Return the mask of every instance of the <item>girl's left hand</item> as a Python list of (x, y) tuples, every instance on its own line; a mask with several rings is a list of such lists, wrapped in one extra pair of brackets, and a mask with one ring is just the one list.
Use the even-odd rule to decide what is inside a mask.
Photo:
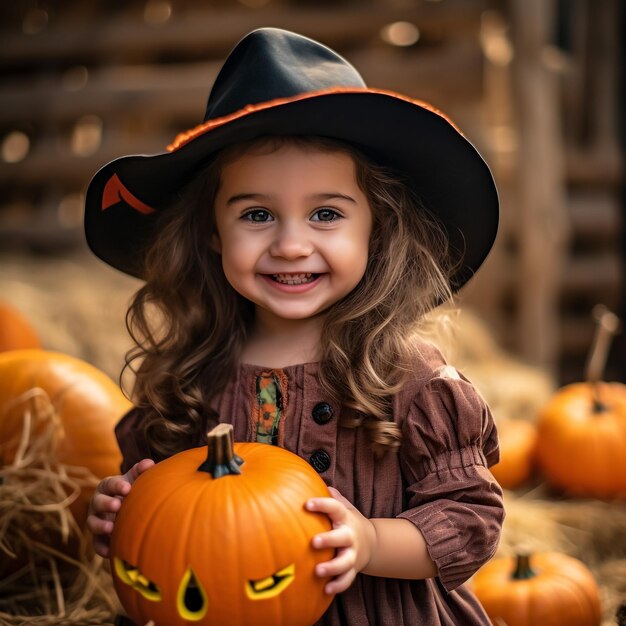
[(328, 514), (332, 524), (332, 530), (316, 535), (312, 540), (313, 547), (317, 549), (326, 548), (336, 548), (335, 556), (332, 560), (317, 564), (315, 572), (318, 577), (334, 577), (325, 587), (325, 593), (330, 594), (335, 594), (346, 590), (352, 583), (359, 572), (367, 566), (375, 546), (376, 534), (373, 524), (364, 516), (336, 489), (329, 487), (332, 498), (313, 498), (307, 501), (306, 506), (307, 510)]

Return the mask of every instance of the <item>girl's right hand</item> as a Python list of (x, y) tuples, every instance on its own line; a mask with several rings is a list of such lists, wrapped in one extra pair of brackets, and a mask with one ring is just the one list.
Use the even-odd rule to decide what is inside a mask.
[(134, 465), (126, 474), (107, 477), (100, 481), (90, 502), (87, 520), (87, 527), (93, 535), (93, 544), (95, 552), (99, 555), (106, 558), (109, 554), (110, 538), (113, 531), (115, 519), (124, 498), (130, 491), (132, 485), (138, 476), (155, 464), (152, 459), (143, 459)]

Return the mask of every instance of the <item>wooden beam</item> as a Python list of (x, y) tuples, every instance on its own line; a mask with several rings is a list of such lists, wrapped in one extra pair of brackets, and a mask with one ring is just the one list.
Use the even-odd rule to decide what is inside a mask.
[(624, 159), (619, 147), (613, 142), (600, 149), (596, 147), (586, 150), (577, 149), (569, 146), (565, 156), (566, 176), (569, 183), (580, 186), (611, 187), (616, 191), (623, 182), (624, 174)]
[(600, 301), (609, 306), (613, 306), (620, 301), (622, 294), (621, 286), (624, 279), (624, 274), (618, 252), (608, 251), (600, 254), (590, 255), (578, 255), (568, 261), (563, 274), (561, 296), (563, 300), (589, 301), (590, 307)]
[(85, 63), (124, 58), (130, 56), (147, 59), (155, 55), (184, 54), (199, 58), (208, 55), (223, 57), (244, 34), (261, 26), (270, 25), (295, 31), (319, 40), (335, 48), (350, 48), (378, 38), (380, 30), (384, 25), (397, 21), (412, 21), (427, 36), (440, 38), (475, 32), (483, 3), (463, 0), (449, 0), (443, 3), (423, 3), (404, 8), (378, 4), (372, 4), (360, 12), (349, 6), (312, 8), (276, 6), (255, 10), (240, 8), (210, 8), (196, 9), (174, 15), (169, 21), (158, 26), (151, 26), (128, 18), (124, 19), (103, 17), (98, 23), (73, 25), (63, 22), (34, 35), (28, 35), (6, 31), (1, 33), (0, 64), (23, 66), (27, 64), (41, 65), (54, 62), (80, 59)]
[(510, 0), (515, 54), (513, 65), (520, 142), (518, 183), (520, 215), (519, 224), (520, 240), (519, 297), (519, 350), (528, 361), (554, 370), (560, 353), (558, 301), (569, 228), (565, 205), (563, 149), (560, 131), (556, 77), (549, 73), (542, 61), (542, 53), (549, 38), (555, 7), (555, 0)]
[(69, 190), (75, 190), (87, 184), (91, 177), (101, 167), (111, 160), (127, 154), (157, 154), (165, 151), (168, 144), (173, 139), (173, 135), (152, 135), (141, 142), (135, 137), (112, 132), (108, 133), (102, 146), (98, 151), (88, 156), (80, 157), (72, 154), (68, 148), (61, 147), (51, 139), (46, 142), (40, 142), (23, 162), (9, 164), (5, 163), (0, 164), (0, 185), (30, 189), (52, 185)]
[[(221, 66), (221, 61), (154, 66), (113, 66), (89, 71), (86, 83), (82, 89), (74, 91), (64, 88), (62, 76), (50, 74), (28, 79), (6, 79), (0, 82), (0, 124), (8, 126), (36, 120), (39, 124), (49, 121), (62, 123), (74, 120), (85, 114), (95, 114), (107, 119), (116, 116), (131, 118), (138, 115), (158, 120), (188, 120), (188, 125), (199, 123), (205, 108), (209, 90)], [(454, 42), (426, 52), (371, 49), (357, 51), (350, 57), (369, 85), (397, 91), (418, 98), (435, 102), (440, 107), (442, 100), (462, 97), (466, 100), (480, 97), (481, 54), (478, 45), (470, 42)]]
[(587, 246), (592, 245), (605, 247), (612, 244), (616, 246), (620, 244), (619, 238), (624, 226), (621, 214), (621, 209), (618, 196), (609, 189), (597, 190), (590, 190), (570, 191), (567, 202), (572, 228), (572, 238), (577, 241)]

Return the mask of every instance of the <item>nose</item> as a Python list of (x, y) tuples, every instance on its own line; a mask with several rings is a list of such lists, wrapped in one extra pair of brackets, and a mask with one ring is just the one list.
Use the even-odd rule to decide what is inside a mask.
[(313, 245), (308, 232), (306, 225), (291, 221), (284, 223), (277, 229), (269, 250), (270, 254), (274, 257), (278, 257), (290, 260), (308, 256), (313, 252)]

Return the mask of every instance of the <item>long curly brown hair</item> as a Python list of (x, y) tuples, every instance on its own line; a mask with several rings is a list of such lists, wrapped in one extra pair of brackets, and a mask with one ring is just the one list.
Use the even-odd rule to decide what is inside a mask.
[(424, 319), (438, 304), (452, 299), (449, 281), (452, 270), (445, 232), (398, 175), (379, 165), (349, 144), (321, 137), (266, 137), (223, 150), (188, 184), (170, 210), (162, 212), (155, 239), (145, 255), (145, 284), (137, 291), (128, 310), (126, 323), (136, 346), (126, 354), (126, 367), (135, 373), (134, 400), (145, 413), (146, 436), (151, 449), (162, 458), (201, 442), (211, 399), (225, 387), (236, 368), (254, 318), (254, 305), (238, 294), (227, 281), (222, 270), (220, 257), (211, 247), (211, 235), (216, 232), (213, 205), (219, 185), (221, 167), (249, 150), (260, 148), (274, 150), (287, 143), (332, 152), (345, 152), (354, 160), (358, 185), (365, 193), (372, 209), (373, 223), (367, 267), (361, 281), (353, 291), (329, 309), (322, 329), (319, 381), (325, 390), (352, 411), (345, 412), (353, 416), (344, 425), (367, 429), (375, 452), (399, 446), (400, 432), (390, 418), (390, 400), (402, 384), (415, 351), (415, 337)]

